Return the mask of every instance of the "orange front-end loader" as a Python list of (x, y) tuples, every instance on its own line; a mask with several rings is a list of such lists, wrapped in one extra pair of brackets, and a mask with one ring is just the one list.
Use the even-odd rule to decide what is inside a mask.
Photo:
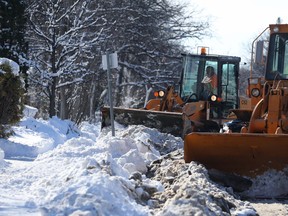
[[(182, 54), (182, 70), (178, 88), (170, 86), (164, 91), (157, 91), (157, 97), (149, 100), (144, 108), (135, 109), (131, 108), (114, 107), (114, 119), (119, 123), (125, 125), (143, 125), (157, 129), (165, 133), (169, 133), (181, 137), (187, 133), (193, 131), (212, 132), (219, 131), (223, 123), (232, 120), (226, 116), (230, 109), (235, 109), (239, 107), (238, 94), (238, 81), (240, 57), (234, 56), (218, 55), (206, 53), (201, 48), (201, 54)], [(102, 128), (106, 127), (110, 125), (110, 107), (102, 107)], [(209, 68), (214, 68), (214, 87), (208, 82), (204, 82)], [(250, 112), (242, 112), (240, 116), (250, 116)]]
[[(217, 169), (223, 171), (253, 177), (270, 169), (283, 170), (288, 164), (288, 70), (288, 24), (277, 24), (269, 26), (270, 36), (266, 63), (265, 82), (262, 89), (262, 97), (254, 108), (248, 125), (242, 128), (240, 133), (208, 133), (194, 132), (185, 136), (184, 143), (184, 156), (185, 162), (197, 161), (209, 168)], [(257, 89), (253, 89), (253, 94), (257, 93)]]

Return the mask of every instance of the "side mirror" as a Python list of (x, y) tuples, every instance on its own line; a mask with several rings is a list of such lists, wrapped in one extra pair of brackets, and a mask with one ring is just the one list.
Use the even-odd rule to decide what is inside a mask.
[(258, 42), (257, 40), (256, 47), (256, 51), (254, 63), (258, 64), (259, 65), (265, 65), (266, 61), (266, 56), (264, 56), (264, 42), (263, 40), (259, 40)]

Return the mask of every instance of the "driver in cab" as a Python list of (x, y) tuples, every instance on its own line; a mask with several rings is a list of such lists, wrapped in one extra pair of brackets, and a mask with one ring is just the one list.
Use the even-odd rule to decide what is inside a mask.
[(210, 92), (214, 92), (214, 91), (217, 87), (217, 74), (215, 72), (214, 68), (211, 66), (207, 66), (206, 70), (206, 74), (202, 81), (203, 85), (204, 83), (206, 87)]

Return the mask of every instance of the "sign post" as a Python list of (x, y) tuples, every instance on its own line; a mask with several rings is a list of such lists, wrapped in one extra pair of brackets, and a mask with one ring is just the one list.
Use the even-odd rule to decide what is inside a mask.
[(110, 117), (112, 132), (112, 136), (116, 136), (115, 135), (114, 116), (113, 105), (112, 88), (111, 81), (111, 68), (117, 68), (118, 66), (117, 54), (116, 52), (111, 54), (110, 55), (108, 51), (107, 50), (106, 55), (102, 55), (102, 59), (103, 69), (106, 70), (107, 70), (108, 88), (108, 92), (110, 111)]

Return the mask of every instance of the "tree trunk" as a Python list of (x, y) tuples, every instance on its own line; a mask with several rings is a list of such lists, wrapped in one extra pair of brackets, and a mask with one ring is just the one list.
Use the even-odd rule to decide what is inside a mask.
[(117, 79), (116, 86), (118, 86), (117, 88), (115, 102), (116, 100), (116, 106), (119, 106), (123, 104), (121, 104), (121, 100), (123, 97), (123, 93), (121, 85), (123, 81), (123, 70), (125, 69), (121, 68), (118, 73), (118, 77)]
[(51, 90), (51, 92), (49, 100), (50, 104), (49, 102), (49, 116), (50, 118), (56, 115), (55, 105), (56, 97), (56, 84), (57, 80), (54, 76), (52, 79)]
[(89, 106), (89, 119), (92, 123), (95, 119), (95, 111), (94, 107), (95, 99), (95, 92), (96, 86), (95, 82), (93, 82), (91, 87), (90, 89), (90, 93), (91, 97), (90, 95)]
[[(56, 94), (57, 78), (56, 76), (52, 76), (51, 90), (51, 94), (49, 100), (50, 100), (49, 111), (49, 116), (50, 118), (54, 116), (56, 116)], [(56, 38), (55, 33), (54, 31), (52, 44), (51, 63), (51, 67), (52, 75), (56, 74), (57, 73), (56, 64), (56, 46), (55, 48)]]
[(68, 118), (67, 111), (66, 98), (65, 91), (65, 87), (61, 87), (60, 90), (60, 118), (63, 120)]

